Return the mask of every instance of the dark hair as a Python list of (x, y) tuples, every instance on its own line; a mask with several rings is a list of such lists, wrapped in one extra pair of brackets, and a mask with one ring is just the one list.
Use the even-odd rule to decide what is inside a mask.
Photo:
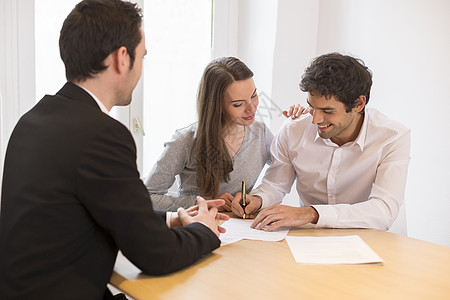
[(228, 87), (235, 81), (244, 80), (253, 77), (253, 72), (241, 61), (234, 57), (221, 57), (210, 62), (205, 69), (199, 86), (197, 98), (198, 124), (196, 140), (196, 152), (197, 162), (196, 179), (199, 190), (204, 196), (213, 197), (217, 196), (220, 183), (229, 181), (229, 174), (233, 169), (233, 163), (226, 146), (223, 136), (225, 121), (223, 117), (223, 111), (222, 107), (225, 93)]
[(330, 53), (318, 57), (314, 59), (303, 75), (300, 84), (300, 89), (305, 92), (309, 92), (314, 95), (318, 94), (324, 96), (328, 99), (332, 96), (336, 97), (338, 101), (344, 103), (347, 112), (350, 112), (352, 108), (356, 106), (355, 100), (361, 95), (366, 96), (366, 105), (369, 101), (370, 95), (370, 91), (372, 84), (372, 72), (367, 68), (362, 60), (353, 58), (353, 57), (336, 53)]
[(82, 81), (99, 73), (107, 68), (104, 64), (104, 60), (113, 52), (123, 46), (125, 46), (130, 57), (130, 68), (133, 66), (135, 58), (135, 51), (142, 38), (140, 29), (142, 22), (142, 15), (141, 11), (136, 4), (119, 0), (84, 0), (77, 4), (65, 20), (61, 29), (59, 43), (61, 57), (65, 65), (66, 71), (66, 77), (68, 81)]

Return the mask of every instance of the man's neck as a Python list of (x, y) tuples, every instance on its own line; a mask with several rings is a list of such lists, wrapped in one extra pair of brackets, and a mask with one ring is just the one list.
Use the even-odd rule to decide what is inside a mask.
[(349, 136), (342, 138), (337, 138), (333, 137), (332, 136), (331, 141), (340, 146), (344, 145), (345, 144), (356, 140), (361, 130), (364, 121), (365, 115), (364, 113), (358, 113), (355, 117), (355, 119), (352, 125), (350, 125), (354, 128), (350, 129), (351, 134)]
[(97, 99), (99, 101), (102, 103), (108, 112), (112, 109), (113, 106), (109, 92), (104, 90), (104, 85), (100, 82), (94, 78), (92, 79), (88, 79), (83, 81), (79, 81), (73, 82), (75, 84), (79, 86), (93, 94)]

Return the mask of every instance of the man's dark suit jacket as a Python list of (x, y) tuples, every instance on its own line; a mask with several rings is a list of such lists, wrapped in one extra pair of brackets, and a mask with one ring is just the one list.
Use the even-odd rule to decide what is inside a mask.
[(118, 249), (145, 273), (157, 275), (176, 271), (191, 264), (220, 245), (220, 241), (212, 231), (198, 222), (181, 228), (170, 229), (166, 226), (164, 213), (154, 213), (147, 190), (140, 179), (136, 164), (136, 151), (134, 141), (127, 128), (101, 111), (94, 99), (85, 91), (72, 83), (68, 83), (54, 96), (46, 96), (32, 109), (20, 119), (11, 136), (5, 158), (2, 193), (0, 224), (0, 299), (102, 299), (112, 272)]

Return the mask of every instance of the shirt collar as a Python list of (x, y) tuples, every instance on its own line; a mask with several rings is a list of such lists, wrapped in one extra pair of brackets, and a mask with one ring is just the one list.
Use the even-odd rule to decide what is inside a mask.
[[(368, 125), (369, 111), (370, 109), (366, 107), (365, 110), (364, 116), (364, 120), (357, 138), (356, 139), (356, 140), (345, 144), (341, 147), (351, 147), (356, 144), (359, 146), (361, 151), (363, 152), (366, 138), (367, 127)], [(322, 139), (316, 130), (316, 136), (314, 140), (315, 143), (318, 139), (319, 139), (323, 141), (326, 145), (335, 147), (339, 146), (330, 140), (332, 139)]]
[(88, 93), (96, 102), (100, 108), (102, 112), (103, 112), (108, 115), (109, 115), (109, 112), (106, 107), (92, 92), (85, 88), (81, 86), (80, 87)]
[(362, 152), (364, 149), (366, 138), (366, 134), (368, 125), (369, 113), (370, 108), (369, 110), (366, 106), (365, 110), (364, 115), (363, 113), (364, 119), (363, 124), (361, 128), (360, 132), (357, 138), (354, 142), (354, 144), (358, 144)]

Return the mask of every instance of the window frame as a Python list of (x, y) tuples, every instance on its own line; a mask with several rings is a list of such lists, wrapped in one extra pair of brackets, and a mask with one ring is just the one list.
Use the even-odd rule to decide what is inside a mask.
[(0, 21), (2, 24), (0, 32), (0, 144), (0, 187), (2, 181), (4, 157), (9, 138), (12, 131), (19, 118), (35, 104), (35, 74), (34, 19), (34, 7), (35, 0), (2, 0), (0, 7)]
[[(15, 125), (21, 116), (36, 104), (35, 43), (35, 0), (2, 0), (0, 7), (0, 20), (2, 24), (0, 34), (0, 81), (0, 183), (2, 178), (4, 156), (10, 135)], [(238, 27), (238, 0), (213, 0), (212, 23), (212, 38), (211, 57), (216, 58), (222, 56), (236, 56), (238, 39), (237, 33)], [(142, 171), (143, 155), (143, 139), (142, 134), (137, 125), (138, 121), (142, 123), (145, 118), (143, 114), (143, 87), (142, 76), (133, 93), (133, 101), (129, 106), (114, 109), (113, 116), (123, 123), (131, 132), (136, 143), (137, 151), (137, 168)], [(138, 6), (142, 8), (145, 16), (144, 0), (135, 0)]]

